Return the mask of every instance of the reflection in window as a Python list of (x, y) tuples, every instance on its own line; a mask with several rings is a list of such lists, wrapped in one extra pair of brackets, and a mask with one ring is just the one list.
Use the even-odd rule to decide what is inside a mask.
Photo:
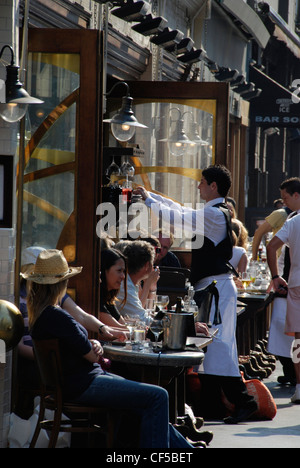
[(25, 164), (23, 215), (23, 248), (33, 245), (39, 245), (49, 248), (55, 248), (64, 227), (75, 208), (75, 177), (77, 98), (76, 91), (80, 86), (79, 73), (79, 56), (72, 54), (31, 54), (28, 66), (29, 86), (45, 103), (38, 108), (32, 105), (26, 117), (26, 139), (28, 143)]
[[(213, 163), (214, 159), (214, 149), (216, 100), (184, 100), (171, 102), (165, 101), (146, 102), (135, 98), (133, 109), (138, 120), (149, 127), (145, 129), (137, 128), (135, 135), (129, 143), (137, 145), (146, 153), (140, 158), (132, 158), (135, 165), (135, 173), (134, 182), (145, 186), (149, 190), (163, 194), (182, 204), (188, 204), (194, 208), (200, 201), (198, 186), (201, 176), (201, 170)], [(110, 146), (116, 146), (116, 140), (110, 135)]]

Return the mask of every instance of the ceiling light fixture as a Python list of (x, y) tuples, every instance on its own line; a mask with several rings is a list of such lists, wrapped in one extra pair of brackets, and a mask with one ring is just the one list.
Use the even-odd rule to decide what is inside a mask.
[(215, 78), (219, 81), (226, 82), (230, 83), (230, 82), (235, 80), (239, 75), (239, 72), (236, 70), (232, 70), (229, 68), (221, 67), (217, 73), (215, 73)]
[(251, 82), (252, 83), (248, 83), (246, 82), (241, 85), (235, 88), (234, 91), (242, 96), (243, 96), (243, 94), (254, 91), (255, 87), (255, 84)]
[(111, 13), (119, 18), (129, 22), (137, 21), (142, 21), (148, 13), (150, 9), (150, 3), (143, 1), (133, 2), (133, 0), (128, 0), (126, 4), (125, 4), (119, 8), (114, 9)]
[(11, 123), (19, 121), (25, 114), (29, 104), (40, 104), (45, 102), (41, 100), (30, 96), (28, 92), (23, 88), (23, 84), (19, 80), (19, 66), (15, 65), (13, 48), (9, 45), (5, 45), (1, 50), (0, 55), (0, 60), (6, 48), (9, 50), (11, 55), (11, 61), (10, 65), (6, 66), (6, 81), (0, 80), (0, 116), (6, 121)]
[(191, 64), (204, 60), (204, 59), (206, 56), (206, 54), (204, 50), (200, 49), (195, 50), (195, 48), (193, 51), (187, 52), (183, 55), (179, 56), (178, 59), (179, 61), (185, 64)]
[(129, 85), (124, 81), (122, 82), (117, 82), (112, 88), (106, 95), (107, 96), (111, 95), (115, 88), (120, 85), (124, 85), (127, 90), (127, 94), (122, 99), (122, 108), (110, 119), (106, 119), (102, 121), (105, 123), (110, 123), (113, 136), (119, 141), (125, 142), (130, 140), (133, 136), (137, 127), (144, 128), (148, 128), (148, 127), (138, 122), (136, 118), (132, 109), (132, 105), (133, 99), (130, 95), (129, 90)]
[(165, 28), (162, 32), (155, 36), (153, 36), (150, 40), (150, 42), (158, 46), (160, 46), (164, 48), (167, 48), (180, 43), (180, 41), (184, 38), (184, 34), (181, 31), (177, 30), (170, 30), (169, 28)]
[(181, 40), (179, 44), (173, 44), (172, 46), (168, 47), (165, 48), (165, 50), (171, 53), (175, 53), (177, 55), (181, 55), (192, 50), (194, 45), (194, 41), (190, 38), (185, 38)]
[(190, 140), (184, 131), (184, 122), (183, 115), (179, 108), (174, 107), (169, 110), (170, 115), (172, 110), (176, 110), (179, 114), (179, 118), (176, 120), (172, 120), (170, 116), (170, 129), (173, 121), (175, 125), (174, 131), (172, 133), (169, 138), (161, 139), (159, 141), (168, 143), (170, 152), (173, 155), (178, 157), (184, 155), (187, 150), (193, 148), (196, 144)]
[(164, 30), (168, 22), (165, 18), (161, 17), (157, 17), (155, 18), (150, 14), (149, 14), (139, 23), (138, 23), (130, 28), (133, 30), (145, 36), (148, 36), (156, 34)]
[(262, 89), (259, 89), (259, 88), (252, 91), (244, 93), (241, 95), (244, 100), (248, 100), (248, 101), (255, 98), (259, 97), (262, 92)]

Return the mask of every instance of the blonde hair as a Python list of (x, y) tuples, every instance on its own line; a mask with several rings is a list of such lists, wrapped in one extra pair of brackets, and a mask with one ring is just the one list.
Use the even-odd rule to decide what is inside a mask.
[(57, 305), (62, 298), (66, 291), (68, 280), (64, 280), (60, 282), (53, 284), (41, 284), (28, 281), (27, 307), (28, 311), (29, 327), (32, 328), (34, 324), (39, 317), (47, 306), (53, 306)]

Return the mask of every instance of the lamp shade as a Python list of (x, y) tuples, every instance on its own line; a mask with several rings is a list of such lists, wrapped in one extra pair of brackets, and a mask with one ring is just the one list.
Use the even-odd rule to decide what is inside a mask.
[(11, 64), (6, 67), (5, 96), (5, 102), (0, 102), (0, 116), (6, 121), (11, 123), (20, 120), (25, 114), (29, 104), (40, 104), (44, 102), (39, 99), (31, 97), (23, 87), (23, 84), (19, 80), (19, 66), (14, 65), (14, 56), (12, 48), (7, 45), (2, 48), (0, 53), (0, 57), (2, 56), (4, 49), (8, 48), (11, 53)]
[[(104, 123), (111, 123), (111, 130), (115, 138), (119, 141), (128, 141), (132, 138), (135, 133), (136, 127), (144, 128), (148, 128), (148, 127), (138, 122), (134, 114), (132, 107), (133, 98), (128, 95), (122, 97), (122, 106), (118, 113), (110, 119), (103, 120)], [(118, 83), (119, 84), (126, 83), (122, 82)]]
[(185, 133), (183, 127), (184, 123), (183, 119), (179, 119), (176, 123), (176, 127), (175, 131), (171, 136), (169, 140), (169, 147), (171, 154), (175, 155), (176, 156), (182, 156), (187, 150), (192, 148), (193, 147), (193, 143), (188, 137)]

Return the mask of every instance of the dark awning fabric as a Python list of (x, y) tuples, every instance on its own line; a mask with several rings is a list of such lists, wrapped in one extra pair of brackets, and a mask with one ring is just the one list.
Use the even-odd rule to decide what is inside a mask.
[(271, 20), (274, 24), (274, 29), (273, 36), (278, 40), (285, 43), (286, 45), (297, 58), (300, 58), (300, 38), (271, 6), (268, 5), (268, 15)]
[(266, 128), (271, 127), (300, 127), (300, 104), (297, 98), (300, 98), (300, 95), (293, 94), (293, 93), (271, 78), (260, 70), (254, 67), (250, 67), (250, 72), (249, 81), (255, 83), (256, 87), (262, 89), (262, 92), (259, 97), (252, 100), (250, 110), (251, 123), (254, 125)]
[(220, 5), (228, 12), (238, 20), (246, 30), (256, 41), (261, 48), (265, 48), (270, 38), (270, 34), (260, 17), (249, 5), (242, 0), (219, 0)]

